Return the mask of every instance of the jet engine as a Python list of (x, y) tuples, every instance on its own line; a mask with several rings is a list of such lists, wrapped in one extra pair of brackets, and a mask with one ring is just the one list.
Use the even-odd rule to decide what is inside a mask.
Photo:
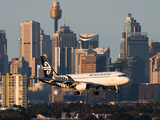
[(89, 89), (89, 85), (86, 83), (82, 83), (77, 85), (76, 85), (75, 89), (80, 91), (84, 90), (88, 90)]

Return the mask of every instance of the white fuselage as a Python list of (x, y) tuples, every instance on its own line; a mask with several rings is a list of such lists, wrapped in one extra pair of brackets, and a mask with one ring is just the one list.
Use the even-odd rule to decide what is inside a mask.
[(89, 73), (73, 74), (67, 74), (67, 76), (69, 76), (75, 81), (84, 82), (88, 82), (92, 83), (99, 84), (106, 86), (117, 86), (122, 85), (128, 83), (130, 79), (125, 74), (121, 72), (99, 72), (95, 73)]

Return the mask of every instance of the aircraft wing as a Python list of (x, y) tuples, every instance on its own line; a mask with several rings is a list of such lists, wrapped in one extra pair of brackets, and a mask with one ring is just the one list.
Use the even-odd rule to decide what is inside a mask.
[(43, 77), (40, 77), (36, 79), (39, 79), (41, 81), (51, 85), (63, 84), (67, 84), (68, 85), (69, 83), (70, 87), (73, 87), (77, 85), (82, 83), (86, 83), (91, 86), (95, 87), (99, 87), (104, 85), (96, 84), (91, 82), (77, 81), (66, 80), (54, 79)]

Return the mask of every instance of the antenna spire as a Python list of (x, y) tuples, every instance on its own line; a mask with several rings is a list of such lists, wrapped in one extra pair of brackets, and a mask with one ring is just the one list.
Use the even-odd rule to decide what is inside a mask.
[(65, 25), (65, 10), (64, 12), (64, 27)]

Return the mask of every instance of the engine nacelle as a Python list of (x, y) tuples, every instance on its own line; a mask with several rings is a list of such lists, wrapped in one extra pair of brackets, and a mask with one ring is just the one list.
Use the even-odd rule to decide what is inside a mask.
[(75, 89), (80, 91), (84, 90), (88, 90), (89, 89), (89, 85), (86, 83), (82, 83), (77, 85), (76, 85)]

